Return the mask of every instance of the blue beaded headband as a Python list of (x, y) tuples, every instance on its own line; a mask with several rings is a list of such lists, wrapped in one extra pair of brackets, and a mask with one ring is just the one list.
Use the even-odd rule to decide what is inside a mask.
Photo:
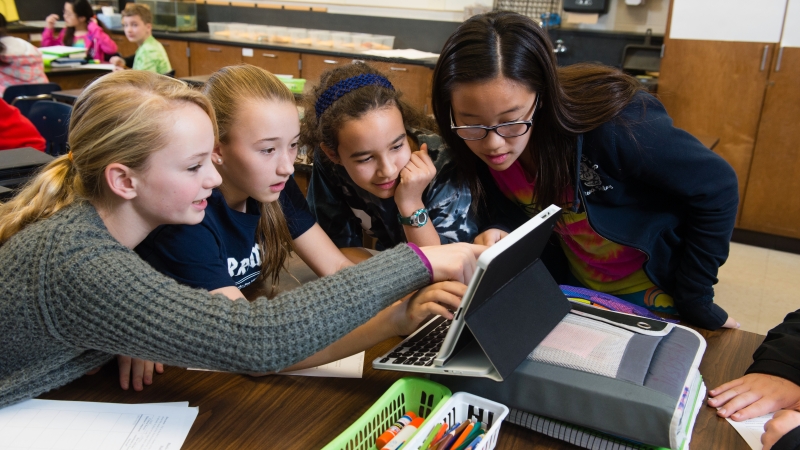
[(363, 74), (345, 79), (338, 82), (324, 91), (315, 104), (316, 116), (318, 120), (321, 116), (333, 103), (344, 95), (352, 91), (365, 86), (374, 85), (381, 86), (389, 89), (394, 90), (393, 86), (387, 79), (382, 76), (374, 74)]

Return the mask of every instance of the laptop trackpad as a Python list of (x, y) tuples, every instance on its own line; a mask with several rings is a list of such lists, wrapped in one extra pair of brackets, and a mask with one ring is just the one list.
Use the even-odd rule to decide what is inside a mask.
[(451, 357), (441, 368), (445, 373), (458, 375), (483, 376), (493, 370), (492, 365), (476, 341), (473, 340), (456, 354)]

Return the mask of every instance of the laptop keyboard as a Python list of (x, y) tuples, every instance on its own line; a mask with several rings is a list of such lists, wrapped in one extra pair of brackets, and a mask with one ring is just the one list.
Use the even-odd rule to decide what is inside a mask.
[(380, 360), (380, 363), (385, 363), (401, 365), (431, 366), (449, 329), (450, 325), (452, 321), (440, 316), (431, 322), (417, 334), (397, 347), (385, 357)]

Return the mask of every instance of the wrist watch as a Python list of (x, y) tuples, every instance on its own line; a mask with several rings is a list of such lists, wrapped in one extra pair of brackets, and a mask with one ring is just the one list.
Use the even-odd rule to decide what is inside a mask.
[(401, 225), (407, 225), (419, 228), (427, 224), (429, 217), (427, 209), (421, 208), (414, 212), (410, 217), (404, 217), (398, 213), (398, 219)]

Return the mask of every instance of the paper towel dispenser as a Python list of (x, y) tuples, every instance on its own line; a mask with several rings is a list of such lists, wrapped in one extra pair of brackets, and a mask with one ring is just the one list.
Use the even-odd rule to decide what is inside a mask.
[(609, 0), (563, 0), (563, 10), (569, 12), (592, 13), (607, 13)]

